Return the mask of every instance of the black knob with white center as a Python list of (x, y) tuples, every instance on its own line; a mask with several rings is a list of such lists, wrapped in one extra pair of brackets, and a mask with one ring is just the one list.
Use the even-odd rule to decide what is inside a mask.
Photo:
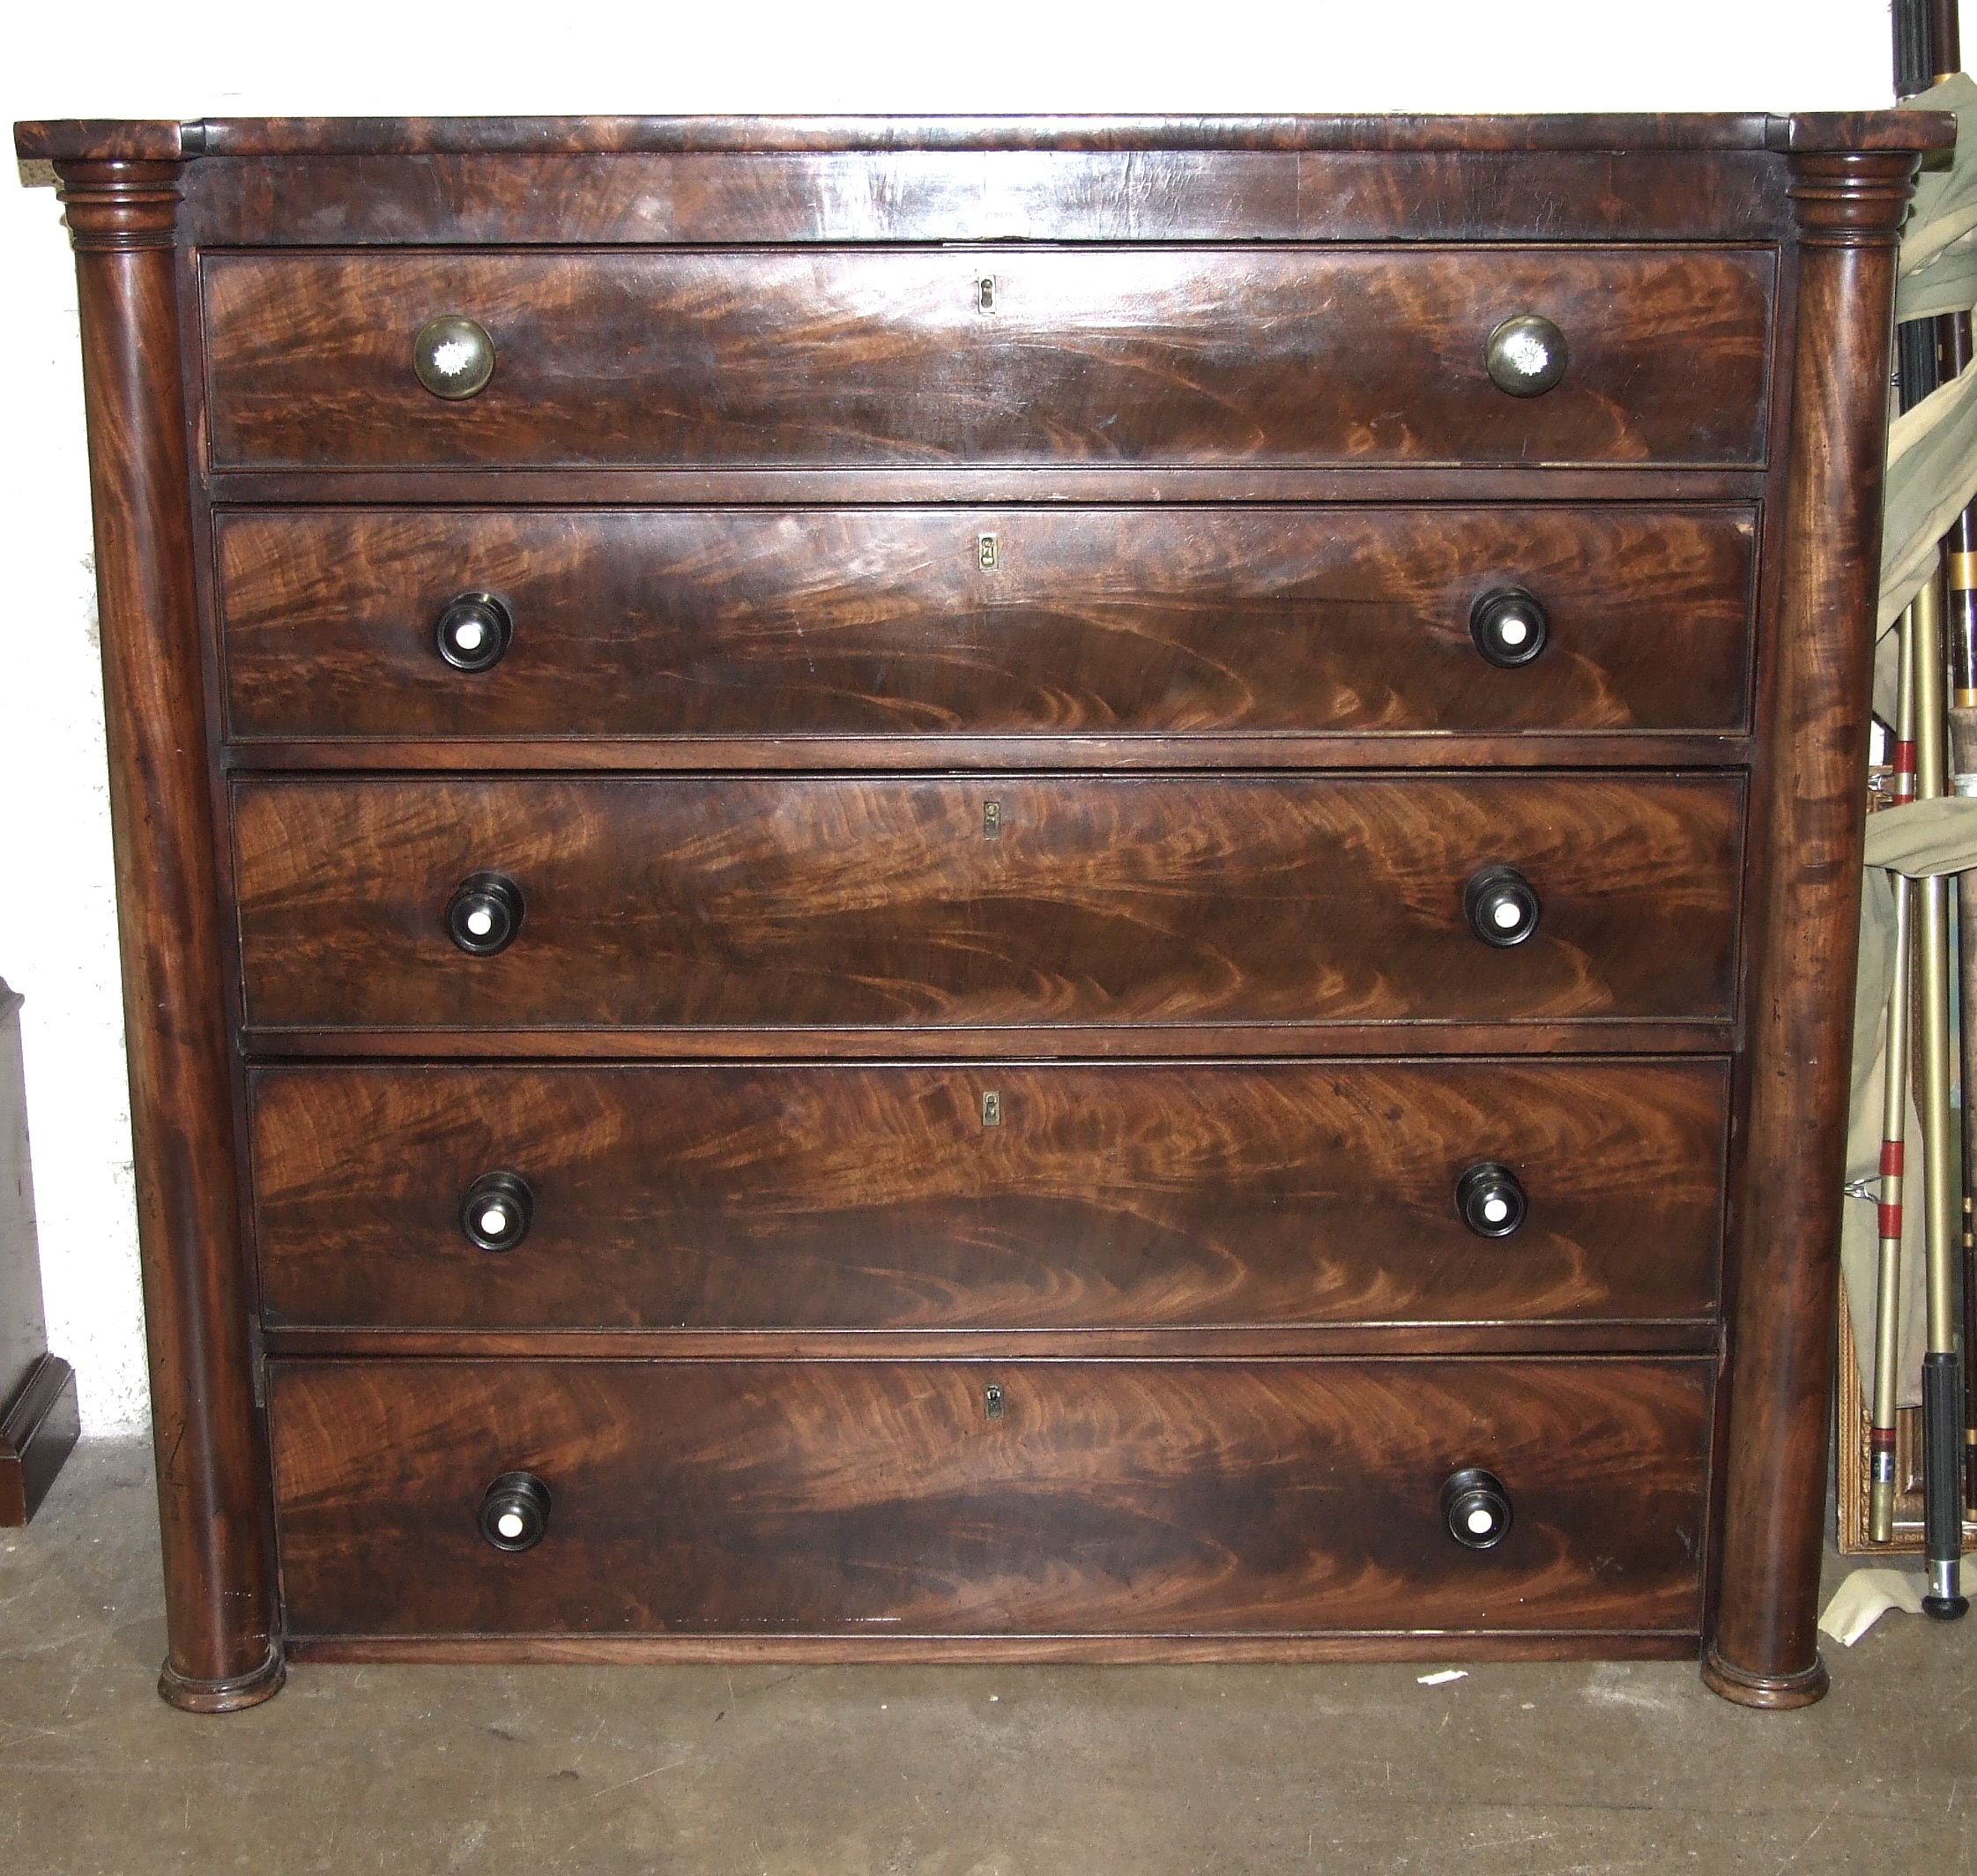
[(526, 1237), (532, 1217), (532, 1192), (524, 1179), (511, 1171), (496, 1171), (481, 1175), (468, 1187), (462, 1202), (459, 1217), (463, 1233), (476, 1248), (496, 1253), (514, 1250)]
[(1479, 1467), (1460, 1469), (1445, 1482), (1440, 1499), (1442, 1514), (1450, 1536), (1467, 1549), (1483, 1551), (1494, 1548), (1507, 1537), (1512, 1523), (1512, 1508), (1508, 1491), (1494, 1474)]
[(448, 665), (462, 672), (477, 673), (489, 669), (504, 657), (512, 637), (513, 622), (508, 607), (495, 596), (484, 592), (466, 592), (453, 598), (441, 612), (435, 625), (437, 652)]
[(1483, 1238), (1498, 1239), (1512, 1236), (1524, 1223), (1529, 1208), (1525, 1189), (1509, 1168), (1497, 1162), (1486, 1162), (1468, 1168), (1458, 1180), (1455, 1190), (1456, 1209), (1469, 1229)]
[(528, 1551), (540, 1542), (546, 1530), (552, 1503), (547, 1485), (537, 1476), (524, 1470), (502, 1473), (487, 1487), (479, 1512), (479, 1527), (485, 1540), (496, 1550), (516, 1554)]
[(1490, 663), (1501, 668), (1514, 668), (1529, 664), (1544, 651), (1549, 636), (1549, 620), (1543, 606), (1527, 591), (1518, 586), (1495, 588), (1479, 596), (1470, 610), (1470, 629), (1473, 641), (1481, 655)]
[(1513, 867), (1498, 863), (1481, 869), (1468, 882), (1464, 891), (1464, 912), (1473, 933), (1484, 942), (1495, 948), (1509, 948), (1522, 943), (1537, 930), (1542, 909), (1538, 895), (1529, 881)]
[(445, 921), (450, 936), (461, 950), (473, 957), (492, 956), (508, 948), (521, 929), (524, 908), (522, 892), (514, 881), (496, 872), (476, 872), (460, 883), (447, 907)]

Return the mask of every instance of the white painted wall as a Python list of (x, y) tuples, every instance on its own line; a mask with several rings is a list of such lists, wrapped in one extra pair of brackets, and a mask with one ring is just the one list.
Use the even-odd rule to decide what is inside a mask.
[[(1188, 9), (1072, 0), (805, 0), (680, 9), (650, 4), (514, 5), (465, 0), (354, 0), (292, 10), (249, 0), (166, 7), (107, 0), (82, 11), (40, 7), (10, 26), (0, 86), (3, 120), (50, 116), (873, 111), (1785, 109), (1880, 105), (1891, 95), (1887, 0), (1685, 0), (1520, 7), (1517, 0), (1406, 0), (1372, 8), (1343, 0), (1217, 0)], [(0, 352), (12, 391), (4, 453), (4, 599), (0, 602), (0, 973), (21, 991), (44, 1274), (53, 1345), (78, 1366), (85, 1428), (104, 1433), (143, 1425), (145, 1393), (121, 1039), (72, 272), (52, 191), (0, 189)]]

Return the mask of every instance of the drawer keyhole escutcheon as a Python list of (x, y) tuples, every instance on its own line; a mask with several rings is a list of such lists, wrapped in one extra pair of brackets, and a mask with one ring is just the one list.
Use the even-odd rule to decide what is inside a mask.
[(435, 396), (452, 402), (477, 396), (489, 383), (495, 368), (495, 347), (487, 330), (472, 319), (458, 315), (447, 315), (431, 320), (420, 328), (412, 343), (412, 367), (420, 383)]
[(997, 309), (997, 282), (994, 275), (983, 275), (976, 280), (976, 309), (984, 314), (992, 314)]
[(1455, 1190), (1456, 1209), (1471, 1232), (1488, 1239), (1505, 1239), (1519, 1231), (1528, 1213), (1528, 1199), (1521, 1184), (1509, 1168), (1498, 1162), (1485, 1162), (1468, 1168), (1458, 1180)]
[(1520, 314), (1505, 320), (1492, 331), (1486, 345), (1485, 361), (1489, 376), (1498, 388), (1514, 397), (1526, 398), (1539, 396), (1552, 390), (1565, 376), (1570, 359), (1565, 334), (1552, 321), (1535, 314)]
[(1470, 612), (1470, 633), (1479, 652), (1490, 664), (1503, 668), (1517, 668), (1535, 661), (1547, 647), (1550, 622), (1544, 607), (1531, 593), (1520, 587), (1506, 586), (1488, 591), (1476, 599)]
[(985, 839), (996, 840), (1000, 838), (1003, 827), (1001, 804), (997, 800), (984, 802), (983, 819), (983, 831)]
[(463, 1198), (459, 1217), (464, 1236), (479, 1250), (499, 1253), (510, 1251), (524, 1242), (532, 1220), (532, 1190), (520, 1175), (506, 1170), (487, 1172), (472, 1181)]
[(502, 952), (515, 940), (523, 922), (525, 904), (519, 887), (503, 874), (477, 871), (461, 882), (446, 909), (447, 931), (457, 948), (471, 956), (486, 957)]
[(1542, 908), (1535, 889), (1515, 867), (1499, 864), (1483, 867), (1470, 879), (1464, 890), (1464, 912), (1473, 933), (1483, 942), (1496, 948), (1512, 948), (1529, 939), (1538, 928)]
[(474, 674), (489, 669), (503, 658), (512, 637), (512, 616), (505, 604), (491, 593), (474, 592), (457, 595), (441, 612), (435, 624), (436, 648), (443, 661), (456, 669)]
[(977, 544), (977, 560), (979, 570), (987, 572), (999, 570), (1000, 563), (999, 535), (992, 531), (978, 534)]
[(986, 1418), (991, 1421), (1002, 1421), (1006, 1417), (1007, 1408), (1005, 1392), (1001, 1383), (990, 1382), (984, 1388), (984, 1406)]
[(500, 1474), (487, 1488), (480, 1506), (478, 1522), (482, 1536), (492, 1547), (505, 1553), (521, 1553), (540, 1542), (546, 1530), (552, 1500), (547, 1486), (539, 1477), (524, 1470)]
[(1002, 1125), (1002, 1108), (999, 1091), (985, 1091), (982, 1093), (980, 1105), (981, 1124), (985, 1128), (997, 1128)]
[(1481, 1467), (1464, 1467), (1450, 1476), (1441, 1490), (1441, 1509), (1446, 1527), (1454, 1542), (1476, 1552), (1492, 1549), (1502, 1542), (1511, 1529), (1513, 1514), (1509, 1494), (1499, 1478)]

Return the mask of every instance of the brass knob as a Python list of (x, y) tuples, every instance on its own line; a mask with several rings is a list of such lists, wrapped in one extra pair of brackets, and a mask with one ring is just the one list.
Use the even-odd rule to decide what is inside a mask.
[(1493, 383), (1502, 391), (1517, 397), (1534, 397), (1552, 390), (1564, 377), (1568, 365), (1568, 350), (1563, 331), (1548, 318), (1523, 313), (1505, 320), (1490, 334), (1486, 349), (1487, 369)]
[(475, 957), (492, 956), (508, 948), (520, 930), (525, 906), (520, 888), (509, 877), (494, 872), (478, 872), (463, 881), (448, 904), (445, 921), (450, 936), (460, 950)]
[(490, 1252), (505, 1252), (517, 1247), (527, 1235), (532, 1218), (532, 1192), (524, 1180), (510, 1171), (498, 1171), (483, 1174), (470, 1185), (463, 1199), (459, 1217), (463, 1233), (475, 1247)]
[(531, 1472), (514, 1471), (500, 1475), (487, 1489), (479, 1514), (479, 1527), (485, 1540), (498, 1551), (517, 1554), (532, 1548), (545, 1535), (551, 1508), (551, 1496), (546, 1484)]
[(1508, 948), (1522, 943), (1536, 931), (1541, 915), (1541, 904), (1534, 886), (1512, 867), (1499, 864), (1483, 868), (1469, 880), (1464, 891), (1464, 911), (1474, 934), (1491, 947)]
[(1471, 636), (1481, 655), (1492, 665), (1504, 668), (1514, 668), (1533, 662), (1544, 650), (1549, 637), (1549, 620), (1542, 605), (1527, 591), (1513, 586), (1497, 588), (1480, 595), (1471, 608), (1470, 621)]
[(412, 366), (421, 384), (435, 396), (450, 400), (472, 398), (487, 386), (495, 369), (495, 350), (490, 336), (479, 324), (461, 315), (447, 315), (427, 323), (418, 332), (412, 345)]
[(465, 592), (456, 597), (442, 610), (435, 625), (437, 651), (445, 662), (462, 672), (476, 673), (487, 670), (501, 660), (509, 644), (513, 629), (511, 614), (500, 599), (486, 592)]
[(1499, 1163), (1485, 1162), (1470, 1167), (1461, 1174), (1455, 1189), (1456, 1207), (1468, 1228), (1481, 1237), (1498, 1239), (1513, 1235), (1524, 1223), (1528, 1208), (1527, 1195), (1513, 1172)]
[(1509, 1493), (1499, 1478), (1483, 1468), (1468, 1467), (1457, 1470), (1446, 1481), (1441, 1493), (1441, 1510), (1451, 1537), (1468, 1549), (1481, 1551), (1493, 1548), (1502, 1542), (1511, 1529), (1513, 1515)]

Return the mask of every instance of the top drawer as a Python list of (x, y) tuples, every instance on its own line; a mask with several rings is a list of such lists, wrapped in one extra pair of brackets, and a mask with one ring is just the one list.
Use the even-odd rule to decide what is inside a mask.
[[(1081, 465), (1760, 463), (1774, 260), (1766, 250), (1245, 248), (1169, 248), (439, 253), (221, 253), (206, 257), (204, 279), (212, 460), (217, 467), (762, 466), (863, 467), (1057, 462)], [(436, 397), (414, 374), (413, 339), (427, 322), (450, 314), (476, 321), (494, 347), (493, 377), (472, 397)], [(1485, 358), (1492, 332), (1523, 313), (1549, 318), (1565, 337), (1565, 377), (1541, 395), (1511, 395), (1492, 382)]]

